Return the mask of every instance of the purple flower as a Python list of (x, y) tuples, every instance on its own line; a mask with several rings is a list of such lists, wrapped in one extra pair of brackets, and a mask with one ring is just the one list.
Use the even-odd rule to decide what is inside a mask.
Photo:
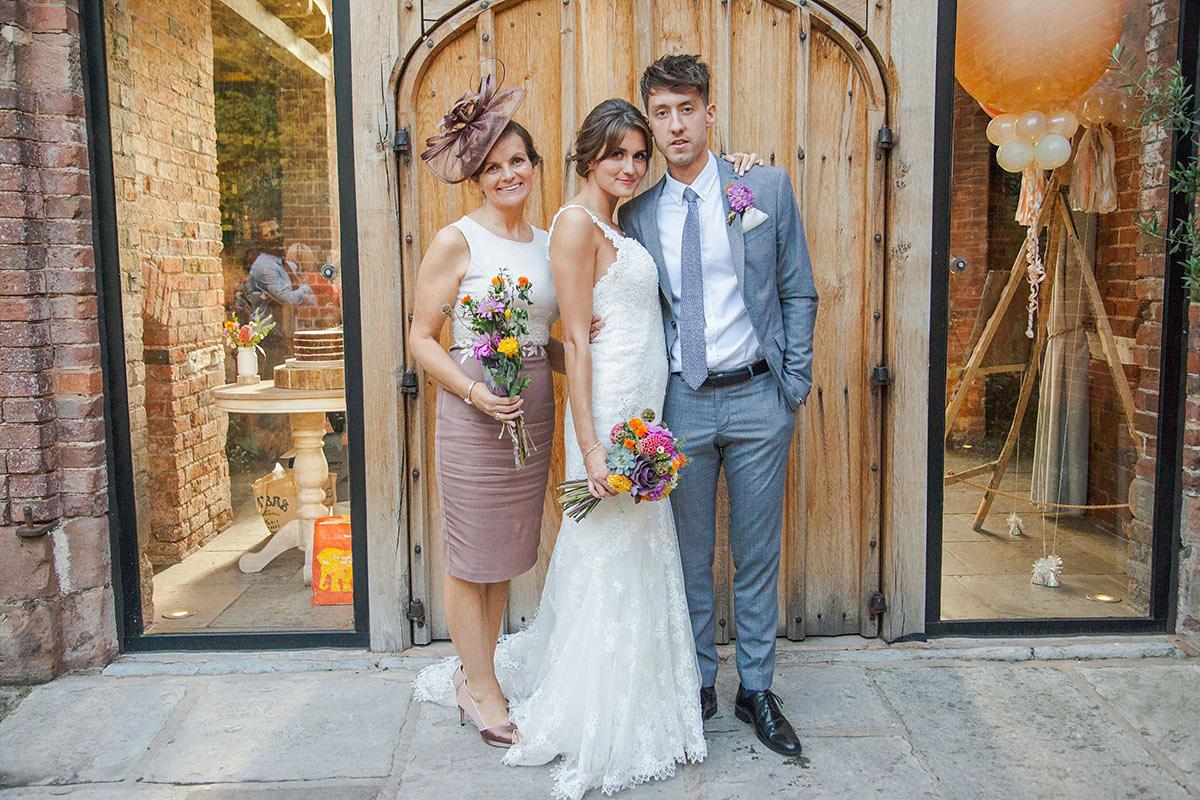
[(477, 310), (477, 314), (482, 317), (492, 319), (496, 319), (503, 316), (505, 309), (504, 303), (497, 299), (489, 297), (480, 303)]
[(635, 497), (644, 497), (651, 493), (657, 486), (660, 481), (660, 476), (655, 472), (653, 461), (640, 457), (629, 476), (632, 483), (630, 494)]
[(741, 213), (754, 205), (754, 195), (752, 191), (748, 186), (734, 183), (728, 186), (726, 190), (726, 195), (732, 212)]
[(478, 337), (473, 344), (473, 355), (478, 360), (495, 355), (495, 343), (490, 335), (485, 334)]

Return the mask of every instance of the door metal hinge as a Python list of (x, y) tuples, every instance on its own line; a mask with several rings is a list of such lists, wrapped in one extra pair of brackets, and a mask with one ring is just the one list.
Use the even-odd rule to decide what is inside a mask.
[(419, 390), (419, 383), (417, 374), (413, 369), (403, 372), (400, 390), (403, 394), (417, 395)]
[(870, 599), (868, 607), (870, 618), (874, 620), (881, 616), (888, 609), (884, 595), (879, 591), (875, 591)]
[[(894, 136), (892, 131), (886, 123), (878, 130), (876, 144), (878, 150), (885, 154), (889, 152), (894, 146)], [(877, 160), (880, 156), (877, 152)]]
[(893, 378), (888, 367), (882, 363), (872, 367), (870, 381), (872, 386), (875, 387), (887, 386), (893, 384)]
[(418, 628), (424, 628), (426, 621), (426, 614), (423, 602), (419, 599), (414, 599), (409, 604), (406, 616), (410, 621), (415, 622)]
[(401, 128), (395, 132), (392, 147), (393, 151), (401, 155), (403, 162), (407, 167), (410, 163), (411, 145), (409, 132), (407, 128)]

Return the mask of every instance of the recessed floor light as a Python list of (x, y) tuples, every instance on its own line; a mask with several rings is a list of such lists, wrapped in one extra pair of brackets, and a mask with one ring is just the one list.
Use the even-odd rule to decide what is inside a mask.
[(1121, 598), (1109, 594), (1099, 593), (1085, 595), (1086, 598), (1093, 601), (1103, 603), (1121, 603)]
[(190, 610), (182, 609), (178, 609), (167, 612), (162, 615), (164, 619), (180, 619), (192, 616), (196, 613)]

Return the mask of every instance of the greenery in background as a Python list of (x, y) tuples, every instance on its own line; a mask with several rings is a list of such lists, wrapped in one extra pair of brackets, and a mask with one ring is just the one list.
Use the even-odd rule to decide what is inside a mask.
[(18, 686), (0, 686), (0, 722), (13, 711), (22, 699), (31, 691), (30, 687)]
[(277, 86), (264, 82), (218, 82), (215, 86), (215, 110), (220, 206), (224, 246), (229, 249), (248, 239), (255, 226), (264, 219), (280, 219), (282, 208), (282, 165), (277, 104)]
[(1142, 103), (1142, 108), (1130, 125), (1132, 129), (1163, 127), (1167, 132), (1180, 134), (1191, 139), (1193, 147), (1191, 156), (1167, 173), (1173, 184), (1173, 191), (1186, 199), (1189, 213), (1166, 232), (1158, 210), (1138, 219), (1137, 226), (1143, 234), (1165, 240), (1169, 253), (1183, 253), (1184, 284), (1192, 301), (1200, 302), (1200, 221), (1197, 214), (1197, 198), (1200, 193), (1200, 163), (1197, 152), (1200, 148), (1200, 118), (1194, 105), (1193, 91), (1183, 76), (1181, 64), (1177, 62), (1165, 68), (1152, 63), (1139, 70), (1136, 58), (1118, 44), (1112, 55), (1112, 67), (1127, 79), (1122, 89)]

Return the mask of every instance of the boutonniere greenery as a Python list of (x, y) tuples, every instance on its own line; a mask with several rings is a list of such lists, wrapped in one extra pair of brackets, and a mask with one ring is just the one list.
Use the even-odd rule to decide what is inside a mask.
[(731, 210), (727, 218), (727, 225), (732, 225), (735, 219), (740, 215), (742, 222), (742, 233), (747, 232), (758, 226), (767, 219), (769, 216), (754, 206), (755, 197), (752, 190), (744, 184), (732, 183), (725, 190), (727, 200)]

